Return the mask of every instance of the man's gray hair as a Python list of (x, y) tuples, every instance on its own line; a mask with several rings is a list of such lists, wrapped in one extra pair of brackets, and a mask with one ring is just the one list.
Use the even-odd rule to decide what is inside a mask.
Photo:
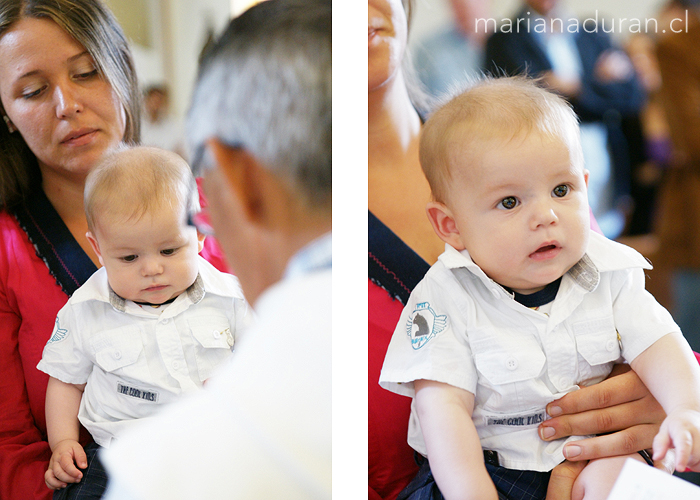
[(313, 206), (330, 206), (332, 181), (331, 166), (332, 99), (331, 90), (331, 0), (269, 0), (256, 5), (232, 21), (217, 42), (203, 57), (187, 122), (189, 144), (195, 170), (205, 150), (204, 145), (208, 139), (216, 138), (231, 147), (242, 148), (251, 154), (269, 170), (283, 179)]

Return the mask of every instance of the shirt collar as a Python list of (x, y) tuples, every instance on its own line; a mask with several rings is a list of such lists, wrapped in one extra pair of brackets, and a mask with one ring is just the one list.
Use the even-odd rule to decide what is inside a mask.
[[(652, 267), (646, 259), (634, 249), (610, 240), (591, 230), (587, 252), (567, 273), (575, 283), (588, 292), (594, 291), (600, 281), (600, 273), (604, 272), (635, 268), (651, 269)], [(472, 259), (467, 250), (458, 251), (450, 245), (446, 244), (445, 252), (439, 257), (439, 261), (449, 269), (465, 268), (489, 286), (494, 283)]]
[[(194, 282), (186, 291), (188, 297), (194, 305), (198, 303), (204, 298), (205, 290), (201, 274), (198, 274)], [(116, 310), (122, 312), (126, 312), (126, 300), (114, 292), (110, 285), (109, 290), (109, 301), (111, 306)]]
[(294, 277), (310, 273), (315, 271), (332, 267), (332, 237), (330, 231), (310, 242), (295, 254), (290, 260), (284, 274), (284, 279), (288, 279)]

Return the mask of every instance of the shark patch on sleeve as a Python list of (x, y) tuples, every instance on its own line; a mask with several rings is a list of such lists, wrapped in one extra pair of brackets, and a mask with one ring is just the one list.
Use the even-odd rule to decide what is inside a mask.
[(438, 315), (432, 308), (428, 302), (424, 302), (416, 305), (415, 309), (408, 318), (406, 326), (407, 330), (407, 334), (410, 338), (413, 349), (416, 350), (422, 347), (430, 340), (445, 329), (447, 325), (447, 315)]

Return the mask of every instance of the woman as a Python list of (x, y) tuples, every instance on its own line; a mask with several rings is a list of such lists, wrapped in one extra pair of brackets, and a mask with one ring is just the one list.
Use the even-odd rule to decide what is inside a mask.
[(0, 114), (4, 120), (0, 125), (0, 269), (0, 406), (0, 498), (50, 499), (52, 489), (66, 485), (46, 472), (50, 456), (44, 412), (47, 377), (35, 368), (52, 331), (57, 312), (77, 288), (97, 269), (98, 261), (84, 235), (88, 229), (82, 205), (85, 175), (106, 152), (121, 143), (138, 144), (140, 137), (140, 98), (133, 60), (123, 33), (113, 15), (97, 0), (0, 0)]
[[(369, 0), (368, 35), (368, 134), (369, 226), (369, 498), (394, 498), (410, 482), (417, 470), (412, 451), (406, 443), (411, 399), (387, 393), (377, 385), (386, 349), (408, 294), (445, 247), (434, 233), (425, 214), (425, 207), (431, 193), (418, 163), (418, 145), (421, 121), (409, 95), (406, 82), (405, 57), (410, 0)], [(558, 403), (562, 416), (546, 421), (548, 440), (574, 434), (594, 434), (625, 429), (620, 432), (576, 443), (571, 458), (580, 459), (626, 453), (626, 445), (636, 449), (649, 448), (664, 414), (634, 373), (628, 372), (595, 386), (569, 394)], [(550, 480), (550, 498), (564, 498), (572, 483), (564, 478), (560, 492), (558, 478)], [(604, 430), (599, 427), (602, 421), (610, 422)], [(599, 404), (607, 396), (611, 398), (606, 405)]]
[[(406, 441), (411, 400), (385, 391), (378, 386), (379, 375), (388, 344), (402, 308), (411, 290), (445, 247), (434, 233), (425, 214), (425, 206), (431, 193), (418, 163), (418, 143), (421, 121), (409, 97), (401, 65), (404, 58), (407, 35), (406, 13), (399, 0), (368, 0), (368, 66), (369, 246), (370, 281), (369, 286), (369, 382), (368, 393), (369, 499), (394, 498), (415, 475), (418, 469), (413, 459), (413, 453)], [(408, 276), (394, 276), (391, 259), (396, 260)], [(379, 220), (390, 223), (392, 233)]]

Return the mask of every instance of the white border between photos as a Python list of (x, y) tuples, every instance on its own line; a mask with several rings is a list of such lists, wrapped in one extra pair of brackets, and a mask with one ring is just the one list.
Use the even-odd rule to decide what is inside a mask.
[(333, 0), (333, 317), (333, 404), (333, 499), (366, 499), (367, 469), (367, 275), (367, 96), (366, 90), (367, 54), (361, 40), (365, 27), (366, 3), (346, 0)]

